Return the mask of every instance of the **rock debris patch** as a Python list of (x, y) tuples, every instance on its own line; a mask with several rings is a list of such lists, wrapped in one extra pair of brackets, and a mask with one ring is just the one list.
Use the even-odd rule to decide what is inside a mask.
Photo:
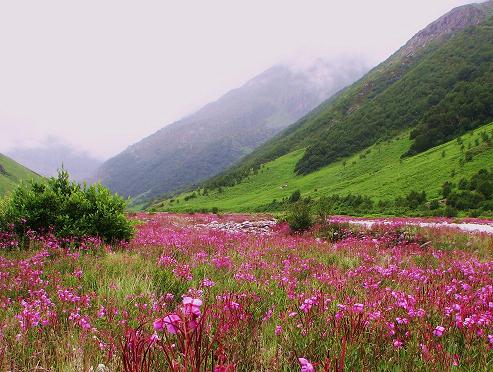
[(207, 224), (202, 224), (196, 225), (197, 227), (223, 231), (230, 233), (247, 233), (259, 235), (270, 235), (272, 232), (272, 227), (278, 222), (275, 220), (268, 220), (250, 221), (246, 221), (240, 222), (224, 221), (226, 222), (212, 221)]

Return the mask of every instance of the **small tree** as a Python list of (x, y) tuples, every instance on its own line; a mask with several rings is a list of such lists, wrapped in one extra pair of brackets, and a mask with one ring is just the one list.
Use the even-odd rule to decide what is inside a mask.
[(288, 200), (289, 203), (294, 203), (300, 200), (301, 196), (301, 194), (299, 190), (295, 190), (290, 196)]
[(300, 232), (304, 231), (308, 229), (313, 225), (313, 221), (311, 213), (311, 206), (306, 200), (300, 200), (290, 206), (287, 212), (286, 219), (291, 229), (295, 232)]
[(443, 198), (446, 198), (451, 194), (452, 190), (453, 187), (451, 183), (447, 181), (442, 186), (442, 194)]
[(315, 206), (315, 213), (317, 217), (318, 222), (323, 225), (325, 225), (332, 210), (332, 200), (329, 198), (324, 196), (319, 199)]
[(133, 229), (131, 222), (127, 219), (124, 213), (126, 203), (120, 196), (113, 194), (106, 188), (99, 184), (89, 186), (83, 185), (70, 181), (68, 172), (62, 169), (57, 176), (44, 181), (33, 181), (20, 185), (12, 194), (4, 214), (4, 223), (13, 224), (16, 232), (21, 236), (28, 230), (33, 230), (39, 232), (45, 232), (52, 227), (56, 235), (60, 237), (71, 237), (98, 236), (106, 242), (127, 241), (132, 237)]

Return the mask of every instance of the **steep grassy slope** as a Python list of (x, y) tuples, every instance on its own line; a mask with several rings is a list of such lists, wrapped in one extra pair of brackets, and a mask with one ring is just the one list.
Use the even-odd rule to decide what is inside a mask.
[(0, 154), (0, 196), (4, 194), (9, 191), (13, 190), (21, 181), (40, 178), (40, 176), (21, 165), (8, 157), (4, 155)]
[(189, 200), (191, 193), (179, 195), (173, 202), (167, 200), (152, 206), (158, 210), (188, 211), (217, 208), (224, 211), (252, 211), (273, 201), (289, 197), (292, 192), (299, 189), (303, 196), (319, 197), (323, 195), (336, 194), (345, 195), (349, 193), (367, 195), (378, 200), (389, 200), (404, 195), (412, 190), (426, 191), (430, 198), (437, 198), (442, 185), (447, 179), (456, 182), (464, 177), (468, 178), (482, 168), (490, 169), (493, 165), (493, 146), (483, 141), (484, 132), (493, 137), (493, 123), (478, 128), (463, 135), (460, 140), (454, 140), (435, 147), (417, 155), (401, 159), (401, 154), (410, 147), (409, 131), (390, 140), (376, 144), (353, 156), (340, 160), (306, 176), (296, 175), (293, 171), (297, 162), (303, 155), (303, 149), (292, 152), (264, 165), (256, 174), (252, 174), (234, 187), (225, 187), (220, 190), (209, 191), (208, 195), (199, 195)]
[(482, 4), (475, 4), (456, 8), (421, 31), (397, 52), (359, 81), (346, 89), (245, 158), (233, 167), (205, 183), (208, 188), (234, 185), (250, 173), (251, 168), (256, 169), (263, 164), (295, 150), (306, 148), (305, 152), (299, 157), (293, 170), (300, 174), (307, 174), (324, 166), (362, 150), (379, 140), (391, 138), (409, 128), (418, 128), (412, 132), (413, 140), (401, 153), (414, 154), (445, 142), (465, 131), (493, 119), (493, 94), (489, 88), (493, 83), (493, 22), (490, 16), (493, 5), (493, 0)]

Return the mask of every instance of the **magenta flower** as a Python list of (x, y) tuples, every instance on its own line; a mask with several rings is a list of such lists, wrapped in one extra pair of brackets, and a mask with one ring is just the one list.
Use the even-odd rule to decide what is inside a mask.
[(98, 318), (102, 318), (105, 317), (106, 313), (106, 311), (105, 307), (101, 305), (101, 306), (97, 314)]
[(165, 318), (160, 318), (154, 321), (153, 326), (155, 331), (163, 331), (166, 326), (167, 331), (172, 334), (177, 334), (178, 330), (178, 324), (180, 323), (181, 319), (178, 315), (175, 314), (171, 314), (164, 317)]
[(433, 334), (433, 335), (437, 337), (441, 337), (443, 334), (445, 330), (446, 329), (442, 326), (438, 326), (434, 329)]
[(231, 301), (229, 305), (229, 307), (233, 310), (238, 310), (240, 307), (239, 303), (232, 301)]
[(163, 321), (166, 327), (168, 332), (172, 334), (176, 334), (178, 330), (177, 326), (181, 320), (179, 316), (175, 314), (171, 314), (165, 317), (164, 317)]
[(353, 306), (353, 310), (358, 313), (359, 313), (363, 312), (364, 306), (363, 304), (359, 303), (355, 303)]
[(312, 364), (305, 358), (298, 358), (299, 362), (301, 366), (301, 372), (313, 372), (314, 370), (314, 368)]
[(192, 315), (196, 317), (200, 317), (201, 315), (200, 306), (202, 306), (202, 302), (200, 299), (196, 299), (187, 296), (183, 298), (183, 303), (184, 307), (183, 309), (186, 315)]
[(153, 326), (156, 331), (162, 331), (164, 328), (164, 322), (162, 318), (158, 318), (160, 319), (156, 319), (153, 323)]
[(282, 333), (282, 326), (278, 326), (280, 325), (276, 326), (275, 331), (275, 335), (278, 336)]

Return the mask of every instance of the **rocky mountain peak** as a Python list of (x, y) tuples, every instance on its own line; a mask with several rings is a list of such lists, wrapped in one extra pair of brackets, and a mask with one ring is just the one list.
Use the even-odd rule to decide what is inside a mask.
[(490, 0), (485, 3), (479, 4), (471, 4), (455, 8), (429, 25), (418, 33), (411, 39), (398, 51), (397, 55), (404, 58), (414, 56), (416, 52), (425, 47), (431, 42), (451, 35), (470, 26), (476, 25), (482, 22), (493, 5), (493, 1)]

